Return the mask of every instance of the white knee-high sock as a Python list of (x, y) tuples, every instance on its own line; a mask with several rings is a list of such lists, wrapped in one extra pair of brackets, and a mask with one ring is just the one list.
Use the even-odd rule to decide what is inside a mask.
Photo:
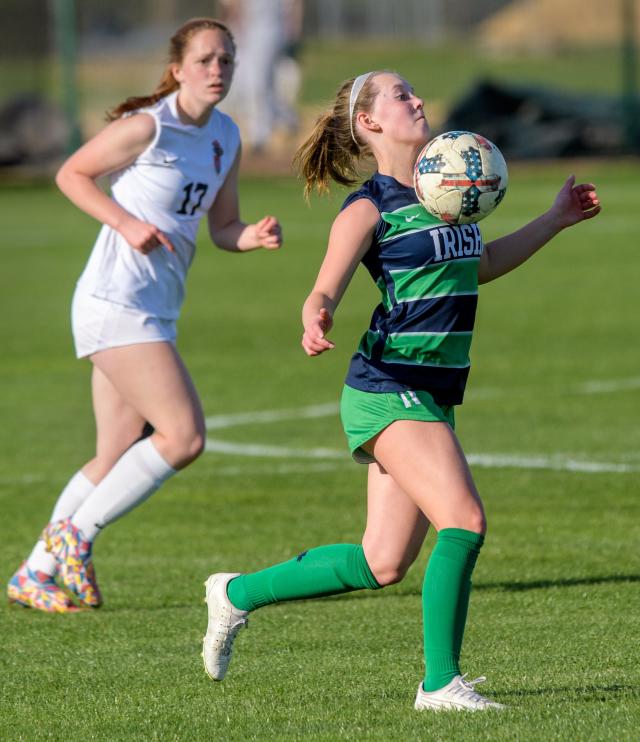
[(74, 514), (78, 508), (95, 488), (96, 485), (90, 480), (86, 476), (82, 471), (78, 471), (71, 479), (59, 497), (54, 507), (50, 522), (56, 522), (67, 518)]
[[(51, 515), (50, 522), (55, 522), (70, 517), (94, 489), (95, 485), (84, 475), (82, 471), (78, 471), (70, 480), (59, 496)], [(39, 571), (51, 576), (55, 573), (56, 565), (54, 557), (46, 551), (44, 541), (39, 539), (27, 560), (28, 567), (33, 571)]]
[(149, 437), (135, 444), (124, 453), (114, 466), (73, 515), (72, 522), (89, 541), (93, 541), (102, 528), (128, 512), (140, 504), (159, 488), (164, 481), (174, 474), (175, 470), (167, 463), (154, 446)]

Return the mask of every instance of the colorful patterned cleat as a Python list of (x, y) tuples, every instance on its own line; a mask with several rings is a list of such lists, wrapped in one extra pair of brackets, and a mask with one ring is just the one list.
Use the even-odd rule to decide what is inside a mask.
[(102, 598), (96, 580), (95, 571), (91, 557), (92, 543), (84, 539), (82, 533), (71, 522), (71, 518), (53, 523), (49, 523), (42, 534), (47, 549), (56, 559), (58, 570), (58, 575), (63, 585), (75, 595), (83, 605), (96, 608), (102, 605)]
[(67, 613), (76, 612), (80, 610), (54, 581), (53, 577), (44, 573), (30, 570), (25, 561), (9, 581), (7, 591), (9, 602), (49, 613)]

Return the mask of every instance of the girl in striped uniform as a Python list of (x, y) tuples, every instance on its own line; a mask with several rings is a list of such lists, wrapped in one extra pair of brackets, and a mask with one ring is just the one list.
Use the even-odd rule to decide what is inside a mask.
[(220, 573), (209, 576), (206, 585), (209, 620), (203, 647), (205, 667), (211, 677), (220, 681), (227, 671), (233, 639), (251, 611), (274, 602), (336, 594), (358, 589), (376, 589), (400, 581), (417, 556), (431, 524), (437, 535), (425, 574), (422, 595), (426, 670), (415, 697), (415, 709), (495, 709), (503, 706), (480, 695), (461, 673), (459, 663), (473, 570), (484, 539), (486, 523), (482, 504), (454, 429), (454, 407), (461, 403), (469, 369), (469, 355), (479, 284), (492, 280), (519, 266), (561, 230), (597, 215), (601, 211), (594, 186), (567, 180), (548, 211), (518, 231), (484, 246), (477, 225), (451, 226), (433, 219), (419, 203), (412, 185), (413, 163), (430, 136), (422, 101), (403, 78), (390, 72), (371, 72), (343, 84), (332, 111), (323, 116), (297, 156), (308, 189), (326, 190), (331, 179), (345, 185), (357, 182), (356, 160), (363, 154), (372, 154), (377, 164), (377, 173), (347, 198), (332, 227), (326, 256), (303, 310), (303, 350), (312, 357), (334, 348), (327, 336), (336, 309), (358, 264), (362, 262), (381, 291), (382, 299), (352, 359), (342, 396), (341, 417), (355, 461), (368, 464), (368, 516), (362, 543), (323, 546), (306, 551), (291, 560), (252, 574)]
[[(82, 607), (98, 607), (102, 601), (91, 556), (94, 539), (104, 527), (144, 501), (169, 477), (192, 462), (203, 450), (205, 435), (204, 416), (197, 393), (175, 345), (176, 323), (184, 297), (184, 282), (195, 253), (195, 238), (201, 220), (206, 216), (212, 241), (221, 249), (237, 252), (281, 246), (281, 230), (276, 218), (269, 216), (252, 225), (240, 220), (237, 188), (240, 142), (236, 124), (216, 108), (228, 92), (234, 69), (235, 45), (230, 31), (216, 19), (199, 18), (186, 22), (171, 38), (168, 64), (157, 90), (149, 96), (128, 99), (110, 113), (111, 123), (64, 163), (57, 176), (58, 187), (81, 209), (103, 224), (73, 298), (72, 323), (77, 356), (92, 361), (92, 390), (97, 432), (96, 454), (71, 479), (57, 500), (50, 520), (28, 559), (8, 582), (9, 600), (43, 611), (66, 613)], [(112, 196), (99, 189), (97, 179), (109, 175)], [(58, 583), (77, 597), (77, 605), (69, 599)]]

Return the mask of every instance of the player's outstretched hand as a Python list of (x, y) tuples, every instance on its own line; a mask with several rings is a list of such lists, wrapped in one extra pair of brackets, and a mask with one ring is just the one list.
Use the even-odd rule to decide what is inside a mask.
[(551, 209), (552, 214), (557, 221), (559, 228), (569, 227), (596, 216), (602, 211), (595, 185), (590, 183), (575, 184), (575, 176), (571, 175), (566, 181), (557, 195)]
[(155, 226), (132, 217), (132, 218), (119, 226), (118, 230), (123, 237), (131, 247), (145, 255), (147, 255), (155, 249), (164, 245), (171, 252), (175, 252), (174, 246), (164, 233)]
[(282, 244), (282, 229), (280, 224), (276, 218), (272, 216), (266, 216), (255, 224), (256, 234), (256, 239), (259, 245), (267, 249), (278, 249)]
[(316, 356), (327, 350), (333, 349), (335, 345), (325, 337), (331, 328), (333, 323), (330, 313), (323, 307), (318, 314), (304, 330), (301, 344), (308, 356)]

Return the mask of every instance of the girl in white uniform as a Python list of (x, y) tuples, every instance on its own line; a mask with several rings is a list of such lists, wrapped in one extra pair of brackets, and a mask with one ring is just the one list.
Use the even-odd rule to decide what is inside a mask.
[[(102, 603), (91, 558), (92, 544), (101, 529), (145, 500), (170, 476), (193, 461), (203, 450), (205, 435), (204, 415), (195, 388), (175, 346), (175, 325), (184, 297), (184, 282), (195, 252), (195, 238), (200, 221), (206, 214), (212, 242), (224, 250), (243, 252), (262, 247), (276, 250), (282, 243), (279, 221), (269, 215), (253, 225), (240, 221), (237, 187), (240, 145), (237, 127), (228, 116), (214, 109), (228, 92), (234, 69), (235, 44), (228, 28), (214, 19), (198, 18), (185, 23), (171, 39), (168, 64), (158, 88), (151, 96), (127, 99), (110, 113), (111, 123), (65, 162), (55, 178), (59, 187), (80, 209), (104, 223), (73, 298), (72, 323), (77, 356), (93, 362), (92, 388), (97, 434), (96, 454), (71, 479), (59, 497), (50, 520), (30, 555), (8, 583), (9, 600), (48, 612), (71, 612), (84, 606), (97, 607)], [(95, 181), (109, 174), (112, 196), (105, 194)], [(70, 600), (58, 582), (75, 595), (79, 606)], [(144, 428), (152, 434), (140, 438)]]

